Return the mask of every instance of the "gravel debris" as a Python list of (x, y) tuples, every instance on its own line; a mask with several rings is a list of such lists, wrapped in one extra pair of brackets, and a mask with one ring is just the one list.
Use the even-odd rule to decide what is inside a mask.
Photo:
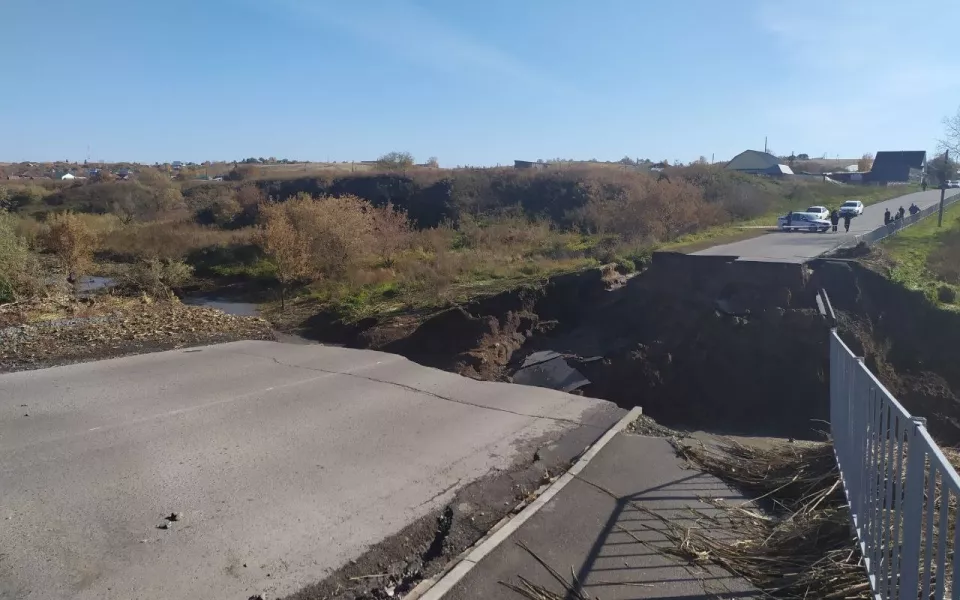
[(274, 339), (269, 323), (261, 318), (229, 315), (217, 309), (181, 304), (177, 299), (158, 301), (148, 298), (121, 298), (110, 296), (79, 299), (62, 296), (0, 306), (0, 373), (125, 355), (246, 339)]

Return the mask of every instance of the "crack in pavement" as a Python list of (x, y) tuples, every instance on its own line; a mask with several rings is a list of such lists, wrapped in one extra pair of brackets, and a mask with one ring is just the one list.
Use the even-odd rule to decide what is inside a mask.
[(449, 492), (459, 485), (463, 480), (463, 478), (458, 478), (454, 483), (444, 489), (440, 491), (430, 498), (419, 504), (414, 508), (420, 508), (432, 502), (441, 497), (445, 494)]
[(237, 352), (238, 354), (271, 360), (279, 365), (294, 368), (335, 375), (341, 375), (397, 387), (445, 401), (477, 408), (510, 414), (523, 417), (534, 418), (598, 429), (607, 429), (595, 425), (572, 419), (524, 413), (507, 409), (488, 406), (448, 397), (412, 386), (400, 383), (352, 373), (286, 363), (274, 357), (242, 352)]

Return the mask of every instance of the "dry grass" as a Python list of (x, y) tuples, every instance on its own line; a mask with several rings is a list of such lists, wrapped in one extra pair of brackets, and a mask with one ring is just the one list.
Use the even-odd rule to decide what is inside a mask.
[[(741, 506), (713, 503), (726, 510), (723, 518), (699, 515), (704, 520), (731, 533), (733, 539), (720, 539), (695, 528), (685, 528), (668, 521), (661, 522), (674, 547), (667, 551), (674, 556), (695, 563), (712, 563), (746, 579), (773, 597), (794, 599), (819, 598), (873, 598), (858, 545), (851, 531), (851, 522), (831, 444), (782, 444), (769, 449), (729, 442), (716, 447), (674, 443), (679, 453), (696, 466), (771, 503), (773, 508), (767, 515)], [(945, 506), (943, 489), (937, 481), (934, 497), (925, 500), (936, 511), (929, 513), (938, 522), (941, 510), (947, 510), (949, 517), (946, 540), (939, 540), (939, 531), (934, 528), (934, 546), (953, 538), (957, 499), (951, 496)], [(890, 581), (879, 582), (897, 591), (899, 573), (893, 569)], [(951, 573), (946, 573), (944, 583), (948, 594), (953, 585)], [(888, 522), (888, 539), (895, 539), (896, 524)], [(957, 464), (958, 454), (949, 450), (944, 452), (951, 463)], [(933, 582), (939, 576), (933, 563), (931, 575)], [(926, 516), (920, 530), (927, 532)]]
[(110, 255), (130, 261), (140, 259), (159, 259), (182, 260), (197, 250), (210, 247), (249, 243), (253, 233), (252, 229), (227, 231), (183, 221), (156, 221), (140, 224), (133, 224), (110, 231), (101, 240), (100, 250)]
[(831, 444), (785, 444), (769, 450), (730, 442), (719, 447), (676, 445), (679, 453), (696, 466), (773, 504), (772, 514), (764, 514), (751, 508), (714, 502), (716, 506), (726, 509), (722, 517), (697, 515), (714, 529), (719, 528), (731, 533), (733, 537), (708, 535), (706, 529), (690, 528), (662, 519), (663, 531), (674, 545), (665, 551), (680, 559), (697, 564), (715, 563), (733, 574), (743, 577), (772, 597), (795, 599), (820, 598), (871, 598), (870, 587), (855, 540), (851, 536), (849, 516)]
[(505, 587), (530, 600), (591, 600), (584, 590), (575, 573), (571, 570), (571, 578), (569, 582), (524, 543), (517, 541), (517, 545), (527, 553), (557, 581), (563, 589), (563, 593), (556, 593), (541, 585), (534, 583), (522, 576), (518, 576), (519, 584), (502, 581), (498, 582)]

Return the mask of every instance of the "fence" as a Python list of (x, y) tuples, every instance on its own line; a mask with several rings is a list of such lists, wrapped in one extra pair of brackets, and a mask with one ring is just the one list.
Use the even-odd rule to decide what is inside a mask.
[(960, 528), (956, 527), (957, 500), (960, 496), (960, 478), (929, 434), (922, 419), (912, 417), (848, 348), (833, 329), (831, 334), (830, 381), (831, 426), (835, 452), (855, 530), (875, 598), (903, 600), (960, 598)]

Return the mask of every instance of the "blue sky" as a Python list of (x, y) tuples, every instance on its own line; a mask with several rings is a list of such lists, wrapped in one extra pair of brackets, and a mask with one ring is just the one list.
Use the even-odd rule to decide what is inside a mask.
[[(508, 164), (514, 159), (563, 158), (614, 160), (624, 156), (690, 161), (702, 155), (724, 160), (747, 148), (762, 149), (765, 135), (775, 152), (850, 157), (883, 149), (935, 149), (942, 119), (960, 106), (960, 62), (952, 57), (951, 33), (960, 22), (960, 4), (953, 0), (867, 1), (623, 0), (370, 0), (366, 1), (254, 0), (86, 0), (0, 0), (0, 55), (7, 57), (0, 92), (0, 161), (73, 159), (117, 161), (229, 160), (252, 156), (322, 160), (367, 160), (392, 150), (408, 150), (420, 161), (436, 155), (443, 166)], [(937, 23), (948, 24), (943, 35), (934, 33)]]

